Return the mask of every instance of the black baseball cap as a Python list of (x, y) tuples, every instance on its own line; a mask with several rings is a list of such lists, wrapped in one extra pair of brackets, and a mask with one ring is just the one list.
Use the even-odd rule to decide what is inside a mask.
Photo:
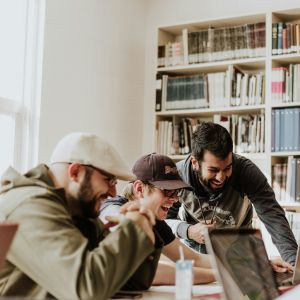
[(132, 169), (133, 174), (135, 175), (137, 180), (146, 181), (152, 184), (156, 187), (160, 189), (168, 190), (183, 189), (192, 189), (192, 187), (185, 183), (178, 174), (178, 170), (175, 164), (172, 159), (167, 156), (154, 153), (143, 156), (136, 161)]

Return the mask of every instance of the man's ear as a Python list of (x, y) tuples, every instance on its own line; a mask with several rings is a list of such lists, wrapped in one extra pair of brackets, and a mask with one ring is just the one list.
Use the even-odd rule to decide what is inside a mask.
[(75, 181), (78, 181), (79, 173), (81, 169), (81, 165), (78, 163), (72, 163), (71, 165), (70, 163), (68, 170), (68, 174), (71, 179)]
[(144, 190), (143, 186), (143, 182), (140, 180), (136, 180), (136, 182), (135, 180), (133, 184), (134, 192), (135, 192), (137, 196), (142, 197), (143, 197), (143, 190)]
[(192, 155), (191, 154), (191, 159), (192, 167), (194, 171), (199, 171), (200, 167), (198, 160)]

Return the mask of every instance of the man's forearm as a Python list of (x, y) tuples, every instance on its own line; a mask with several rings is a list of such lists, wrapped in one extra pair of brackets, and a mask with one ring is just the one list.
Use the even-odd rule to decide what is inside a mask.
[[(152, 284), (155, 285), (174, 285), (175, 283), (176, 267), (175, 263), (166, 261), (160, 261), (158, 267), (154, 280)], [(213, 270), (209, 268), (205, 268), (193, 267), (194, 284), (198, 284), (207, 283), (215, 281), (215, 278)]]
[(166, 222), (172, 230), (172, 231), (178, 238), (183, 239), (188, 239), (188, 233), (187, 235), (188, 227), (191, 225), (187, 223), (187, 222), (179, 220), (173, 219), (166, 219)]
[(212, 282), (216, 280), (215, 277), (213, 269), (209, 268), (203, 268), (195, 267), (193, 268), (194, 284), (199, 284)]

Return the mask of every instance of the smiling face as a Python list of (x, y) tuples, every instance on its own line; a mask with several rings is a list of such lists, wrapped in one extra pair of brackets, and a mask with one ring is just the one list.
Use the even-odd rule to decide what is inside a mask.
[(145, 196), (146, 200), (144, 205), (151, 209), (152, 209), (155, 215), (158, 220), (162, 220), (166, 219), (168, 211), (173, 204), (178, 201), (178, 200), (177, 196), (173, 197), (169, 197), (164, 195), (163, 191), (155, 187), (153, 190), (146, 195)]
[(223, 160), (219, 159), (215, 155), (208, 151), (205, 151), (202, 162), (200, 164), (193, 156), (192, 161), (193, 169), (198, 172), (200, 181), (210, 189), (213, 191), (216, 191), (223, 188), (229, 178), (232, 174), (232, 153), (230, 152), (227, 157)]
[(102, 173), (102, 171), (89, 166), (80, 165), (78, 172), (79, 175), (79, 169), (83, 172), (81, 176), (76, 175), (78, 179), (77, 184), (78, 184), (77, 191), (72, 193), (72, 197), (69, 193), (69, 201), (73, 207), (73, 211), (78, 215), (89, 218), (98, 218), (100, 208), (103, 201), (109, 197), (114, 197), (116, 194), (116, 181), (111, 181), (112, 177), (107, 174)]
[(150, 184), (145, 183), (139, 180), (137, 180), (133, 183), (134, 197), (131, 197), (131, 200), (140, 199), (145, 207), (151, 210), (155, 215), (156, 219), (161, 220), (166, 219), (168, 211), (173, 204), (178, 201), (178, 196), (175, 190), (170, 190), (166, 193), (162, 190)]

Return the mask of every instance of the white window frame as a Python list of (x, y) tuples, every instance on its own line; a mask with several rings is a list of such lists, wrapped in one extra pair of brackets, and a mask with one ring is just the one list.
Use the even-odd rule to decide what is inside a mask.
[(20, 102), (0, 97), (0, 114), (9, 115), (15, 120), (14, 155), (12, 165), (20, 171), (25, 171), (33, 166), (37, 163), (38, 155), (38, 146), (39, 126), (40, 108), (42, 73), (43, 45), (45, 14), (45, 0), (23, 0), (27, 1), (26, 14), (24, 58), (22, 88), (22, 98)]

